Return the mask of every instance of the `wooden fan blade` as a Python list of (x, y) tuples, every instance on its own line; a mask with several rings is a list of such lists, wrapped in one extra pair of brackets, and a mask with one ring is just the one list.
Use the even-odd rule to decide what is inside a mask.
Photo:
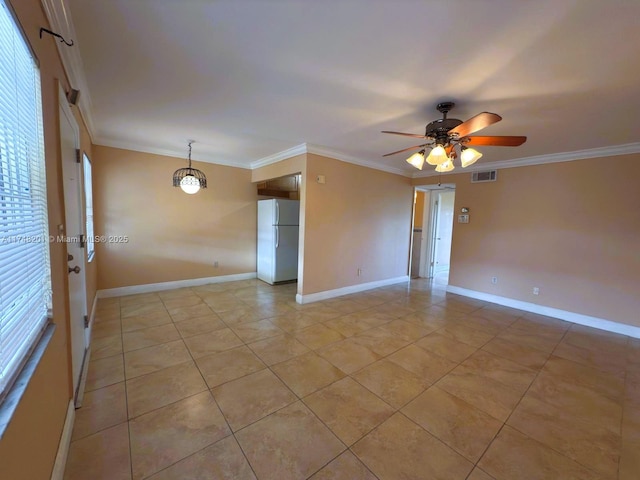
[(427, 136), (415, 134), (406, 133), (391, 131), (382, 131), (381, 133), (391, 134), (398, 135), (407, 136), (417, 138), (428, 138)]
[(385, 157), (393, 155), (407, 151), (423, 147), (427, 146), (429, 144), (421, 144), (423, 145), (419, 145), (410, 147), (397, 151), (383, 155), (383, 157)]
[(462, 144), (466, 146), (520, 146), (527, 140), (527, 136), (472, 136), (462, 140)]
[(460, 137), (466, 136), (477, 131), (485, 128), (500, 121), (503, 118), (494, 113), (486, 112), (482, 112), (459, 125), (448, 132), (449, 135), (457, 134)]

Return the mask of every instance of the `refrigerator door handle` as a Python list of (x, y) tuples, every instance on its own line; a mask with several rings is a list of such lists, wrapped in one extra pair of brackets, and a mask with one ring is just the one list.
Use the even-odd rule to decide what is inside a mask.
[(277, 226), (275, 227), (276, 239), (275, 248), (277, 249), (279, 246), (279, 227)]
[(276, 199), (275, 203), (276, 211), (276, 215), (275, 224), (278, 225), (279, 223), (280, 210), (279, 209), (279, 204)]

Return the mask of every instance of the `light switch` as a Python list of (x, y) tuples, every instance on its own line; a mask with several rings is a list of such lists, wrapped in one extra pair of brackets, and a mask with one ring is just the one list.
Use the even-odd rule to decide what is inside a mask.
[(318, 184), (325, 184), (326, 182), (325, 176), (323, 175), (317, 175), (316, 180)]
[(460, 214), (462, 215), (458, 215), (458, 223), (469, 223), (469, 215), (467, 214)]

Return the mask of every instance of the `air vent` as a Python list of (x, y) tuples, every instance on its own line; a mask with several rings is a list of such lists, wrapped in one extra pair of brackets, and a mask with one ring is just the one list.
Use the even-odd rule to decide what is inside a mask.
[(491, 182), (496, 181), (497, 177), (497, 170), (492, 170), (488, 171), (482, 171), (472, 172), (471, 183)]

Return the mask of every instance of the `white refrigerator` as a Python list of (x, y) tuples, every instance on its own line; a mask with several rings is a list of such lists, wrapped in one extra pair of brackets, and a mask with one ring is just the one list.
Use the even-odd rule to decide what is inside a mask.
[(281, 282), (296, 280), (298, 271), (299, 208), (299, 201), (283, 199), (258, 200), (257, 231), (258, 235), (257, 244), (257, 277), (262, 280), (272, 285)]

